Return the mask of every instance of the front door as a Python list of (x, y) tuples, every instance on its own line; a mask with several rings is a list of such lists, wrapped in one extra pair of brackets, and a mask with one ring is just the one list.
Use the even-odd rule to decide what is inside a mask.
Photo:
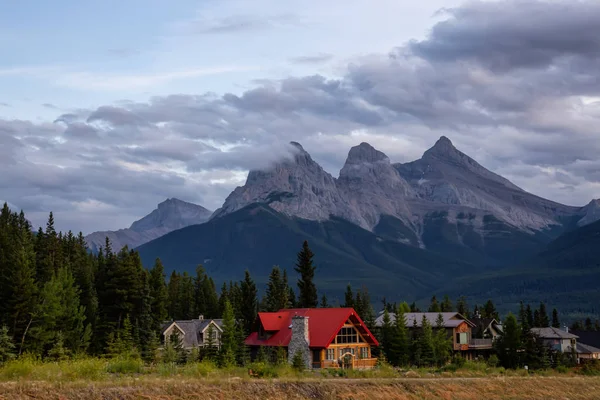
[(317, 349), (318, 350), (312, 350), (312, 354), (313, 368), (320, 368), (321, 366), (321, 362), (320, 358), (321, 350)]

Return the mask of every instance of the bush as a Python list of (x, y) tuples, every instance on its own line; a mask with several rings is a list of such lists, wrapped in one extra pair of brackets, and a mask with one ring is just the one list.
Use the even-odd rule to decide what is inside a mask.
[(460, 355), (456, 354), (455, 354), (452, 359), (452, 364), (456, 366), (457, 368), (461, 368), (465, 365), (466, 361), (466, 359)]
[(277, 369), (273, 366), (265, 362), (255, 362), (249, 365), (249, 373), (252, 377), (263, 378), (275, 378), (279, 376)]
[(124, 374), (141, 373), (144, 365), (142, 360), (138, 358), (133, 358), (119, 357), (109, 361), (107, 368), (107, 372), (112, 373)]
[(584, 362), (583, 366), (580, 370), (582, 374), (590, 376), (600, 376), (600, 362), (595, 360), (592, 360)]
[(487, 361), (487, 365), (491, 368), (496, 368), (499, 364), (499, 359), (496, 354), (492, 354), (488, 359)]
[(292, 361), (292, 366), (295, 370), (299, 371), (303, 371), (305, 368), (304, 357), (303, 350), (299, 350), (294, 353), (294, 355)]
[(568, 373), (569, 369), (569, 368), (563, 365), (559, 365), (556, 367), (556, 371), (559, 373), (563, 374)]
[(184, 367), (182, 371), (183, 375), (194, 377), (207, 377), (212, 374), (219, 372), (217, 365), (213, 362), (205, 359), (205, 361), (189, 364)]

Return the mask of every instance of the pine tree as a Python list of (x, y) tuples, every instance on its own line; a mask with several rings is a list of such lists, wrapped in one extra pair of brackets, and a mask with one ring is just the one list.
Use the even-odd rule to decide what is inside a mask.
[(223, 321), (223, 331), (221, 337), (221, 345), (219, 357), (219, 362), (221, 366), (226, 367), (234, 366), (236, 362), (236, 355), (238, 351), (238, 344), (236, 334), (237, 329), (235, 319), (234, 311), (230, 302), (227, 299), (224, 305), (224, 312), (222, 317)]
[(227, 286), (227, 285), (224, 281), (221, 288), (221, 291), (218, 298), (218, 307), (219, 315), (222, 315), (224, 311), (225, 303), (227, 300), (231, 300), (229, 298), (229, 292)]
[(520, 365), (519, 354), (522, 345), (521, 338), (521, 330), (518, 324), (517, 319), (512, 313), (509, 313), (504, 322), (502, 335), (497, 339), (495, 344), (497, 353), (501, 363), (506, 368), (510, 368), (514, 369)]
[(540, 303), (539, 312), (540, 326), (543, 327), (549, 327), (550, 325), (550, 321), (547, 313), (546, 306), (543, 302)]
[(354, 306), (354, 296), (351, 285), (352, 284), (348, 283), (344, 297), (345, 299), (344, 306), (342, 307), (353, 308)]
[(527, 323), (529, 327), (534, 327), (534, 318), (532, 312), (532, 310), (529, 304), (527, 304), (525, 314), (526, 312)]
[(287, 304), (285, 308), (295, 308), (296, 306), (297, 301), (296, 300), (296, 296), (293, 288), (289, 285), (287, 271), (285, 268), (283, 271), (282, 281), (282, 285), (287, 288)]
[(201, 315), (208, 316), (207, 309), (206, 299), (206, 295), (204, 292), (204, 283), (207, 277), (204, 269), (202, 265), (198, 265), (196, 268), (196, 275), (193, 280), (193, 296), (192, 313), (194, 318), (197, 318)]
[(182, 313), (180, 306), (180, 286), (181, 278), (179, 274), (175, 271), (173, 271), (170, 276), (169, 282), (167, 286), (168, 290), (168, 314), (170, 319), (175, 320), (180, 319)]
[(179, 295), (177, 300), (178, 304), (177, 309), (180, 311), (176, 319), (190, 320), (198, 317), (199, 316), (194, 314), (194, 287), (193, 278), (185, 271), (181, 276), (179, 286)]
[(394, 333), (392, 339), (392, 352), (393, 352), (396, 364), (400, 366), (404, 366), (408, 364), (410, 359), (409, 342), (408, 331), (406, 325), (406, 319), (403, 307), (398, 306), (396, 310), (396, 318), (394, 324)]
[(463, 316), (467, 318), (470, 318), (469, 306), (468, 305), (467, 300), (465, 296), (460, 296), (457, 301), (456, 303), (457, 307), (457, 312)]
[(420, 341), (421, 336), (418, 331), (418, 325), (416, 317), (413, 321), (411, 340), (410, 345), (411, 361), (413, 365), (420, 366), (422, 365), (422, 358), (421, 339)]
[(520, 307), (519, 312), (518, 321), (521, 327), (522, 333), (524, 336), (530, 329), (529, 322), (527, 316), (527, 312), (524, 304), (522, 300), (520, 303)]
[(428, 312), (437, 312), (435, 313), (441, 312), (441, 308), (437, 300), (435, 295), (434, 295), (431, 300), (430, 307), (429, 305)]
[(216, 340), (216, 331), (213, 325), (211, 323), (206, 331), (207, 339), (206, 339), (202, 354), (202, 358), (208, 360), (215, 360), (218, 350)]
[(15, 346), (12, 339), (8, 333), (8, 329), (5, 325), (0, 328), (0, 365), (5, 362), (11, 360), (15, 358)]
[(240, 309), (242, 320), (242, 327), (245, 335), (251, 334), (250, 333), (257, 316), (257, 290), (256, 285), (252, 279), (248, 270), (246, 270), (244, 280), (240, 282), (241, 298)]
[(328, 300), (325, 294), (323, 294), (321, 298), (320, 308), (329, 308)]
[(316, 268), (313, 264), (313, 260), (314, 254), (310, 249), (307, 241), (304, 241), (302, 250), (298, 253), (295, 271), (301, 275), (297, 283), (299, 290), (298, 306), (301, 308), (315, 308), (318, 304), (317, 290), (313, 281)]
[(432, 327), (424, 314), (421, 323), (421, 335), (420, 339), (421, 355), (421, 361), (426, 365), (431, 365), (434, 361), (434, 347)]
[(281, 272), (278, 266), (274, 266), (269, 277), (269, 282), (268, 280), (264, 301), (265, 307), (265, 311), (272, 312), (287, 308), (288, 300), (288, 289), (287, 282), (284, 283), (281, 274)]
[(411, 312), (411, 308), (410, 307), (406, 301), (404, 301), (401, 303), (396, 307), (394, 307), (398, 309), (402, 312), (405, 313), (409, 313)]
[(394, 333), (392, 327), (390, 315), (387, 309), (384, 309), (382, 321), (382, 325), (380, 329), (380, 341), (382, 350), (387, 360), (393, 365), (398, 365), (392, 347), (392, 338)]
[(493, 303), (491, 299), (489, 299), (485, 304), (483, 308), (482, 315), (483, 318), (493, 318), (497, 320), (499, 319), (499, 316)]
[(448, 295), (445, 295), (443, 301), (441, 305), (441, 312), (452, 312), (453, 310), (453, 306), (451, 301)]
[(160, 259), (157, 258), (153, 267), (150, 271), (149, 283), (150, 291), (152, 316), (153, 320), (152, 325), (154, 331), (158, 333), (162, 324), (168, 319), (168, 292), (165, 280), (166, 276), (165, 277), (164, 267)]
[(555, 307), (552, 312), (552, 327), (556, 328), (560, 328), (560, 324), (557, 310)]
[(440, 313), (437, 318), (436, 323), (436, 328), (435, 333), (433, 338), (434, 356), (435, 363), (439, 366), (441, 366), (447, 363), (450, 357), (451, 351), (451, 341), (446, 332), (444, 325), (444, 320), (442, 314)]
[(535, 311), (534, 309), (533, 318), (534, 321), (533, 326), (536, 327), (541, 327), (542, 323), (538, 308)]

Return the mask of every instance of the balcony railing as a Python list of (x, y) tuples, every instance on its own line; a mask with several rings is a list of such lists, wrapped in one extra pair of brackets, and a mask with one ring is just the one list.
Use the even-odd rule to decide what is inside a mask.
[(469, 348), (476, 349), (488, 349), (492, 348), (493, 344), (493, 340), (491, 338), (487, 339), (473, 339), (472, 337), (469, 344)]
[[(321, 368), (346, 368), (344, 367), (355, 369), (363, 369), (372, 368), (376, 366), (377, 362), (377, 358), (367, 358), (363, 359), (354, 359), (346, 366), (343, 362), (339, 362), (335, 360), (324, 360), (320, 362), (320, 369)], [(319, 364), (318, 362), (313, 363), (313, 367), (317, 367)]]

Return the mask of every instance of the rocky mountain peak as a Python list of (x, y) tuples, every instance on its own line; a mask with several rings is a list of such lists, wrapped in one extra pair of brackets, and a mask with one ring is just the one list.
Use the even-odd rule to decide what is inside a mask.
[(445, 136), (441, 136), (436, 142), (433, 147), (424, 152), (423, 158), (427, 158), (431, 157), (440, 158), (461, 159), (470, 160), (470, 157), (459, 151), (453, 144), (450, 139)]
[(382, 161), (389, 163), (389, 158), (382, 152), (376, 149), (368, 143), (364, 142), (358, 145), (351, 148), (349, 152), (346, 160), (346, 164), (374, 163)]
[(201, 223), (207, 220), (212, 212), (201, 206), (174, 198), (170, 198), (158, 204), (157, 208), (148, 215), (139, 220), (134, 222), (130, 227), (131, 231), (142, 232), (161, 227), (177, 229), (193, 224)]
[(600, 199), (595, 199), (582, 208), (583, 216), (577, 223), (580, 227), (594, 222), (600, 219)]

